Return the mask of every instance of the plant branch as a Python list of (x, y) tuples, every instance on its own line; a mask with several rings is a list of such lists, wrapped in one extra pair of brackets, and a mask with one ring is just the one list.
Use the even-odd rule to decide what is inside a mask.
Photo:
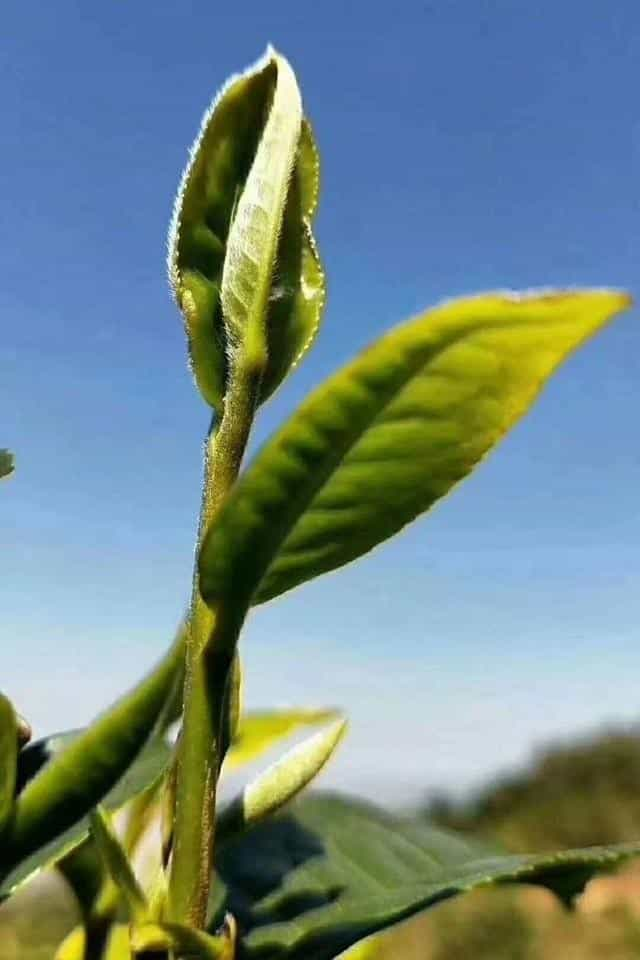
[(237, 478), (252, 426), (263, 367), (238, 355), (233, 371), (222, 418), (217, 430), (212, 429), (206, 442), (204, 490), (199, 528), (190, 623), (187, 643), (182, 734), (178, 745), (176, 797), (172, 867), (169, 888), (169, 916), (174, 921), (202, 929), (205, 924), (212, 869), (217, 780), (223, 758), (226, 723), (224, 713), (228, 680), (236, 646), (238, 625), (221, 610), (212, 611), (203, 601), (198, 587), (197, 556), (203, 538)]

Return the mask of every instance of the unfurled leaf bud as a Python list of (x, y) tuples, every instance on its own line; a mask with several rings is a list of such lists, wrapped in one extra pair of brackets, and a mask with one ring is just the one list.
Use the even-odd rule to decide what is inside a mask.
[(254, 67), (227, 82), (205, 115), (177, 196), (169, 240), (169, 275), (174, 294), (183, 314), (194, 376), (203, 398), (220, 414), (237, 353), (243, 353), (262, 373), (260, 400), (266, 399), (303, 355), (317, 332), (325, 296), (324, 276), (310, 226), (317, 204), (319, 176), (318, 154), (308, 122), (303, 117), (301, 100), (294, 73), (285, 58), (270, 49)]

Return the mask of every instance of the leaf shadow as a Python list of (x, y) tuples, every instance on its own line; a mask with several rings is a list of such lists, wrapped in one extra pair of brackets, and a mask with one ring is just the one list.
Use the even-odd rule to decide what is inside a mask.
[[(245, 933), (259, 926), (291, 920), (310, 910), (326, 906), (337, 901), (345, 887), (322, 873), (321, 864), (326, 854), (325, 845), (320, 836), (291, 815), (285, 815), (255, 827), (236, 842), (231, 840), (221, 848), (218, 854), (218, 871), (227, 891), (224, 908), (232, 912)], [(294, 870), (306, 866), (303, 882), (298, 886), (295, 882)], [(316, 872), (309, 868), (314, 860), (321, 867)]]

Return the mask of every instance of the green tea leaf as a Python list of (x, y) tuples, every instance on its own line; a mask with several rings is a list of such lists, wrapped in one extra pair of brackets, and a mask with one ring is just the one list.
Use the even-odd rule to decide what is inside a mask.
[(218, 870), (228, 890), (223, 908), (232, 912), (245, 933), (242, 956), (285, 960), (327, 960), (360, 940), (445, 899), (480, 886), (511, 882), (543, 885), (565, 898), (579, 894), (592, 874), (613, 868), (640, 851), (640, 843), (539, 855), (502, 855), (465, 837), (427, 825), (424, 821), (391, 816), (368, 804), (335, 795), (316, 794), (299, 800), (285, 813), (258, 826), (223, 846), (218, 855)]
[(179, 951), (181, 956), (197, 957), (203, 960), (220, 960), (229, 956), (229, 942), (221, 937), (215, 937), (201, 931), (175, 923), (159, 923), (142, 926), (133, 931), (132, 940), (132, 945), (136, 953), (148, 953), (162, 952), (168, 950)]
[(317, 389), (264, 447), (244, 473), (206, 535), (200, 555), (200, 592), (214, 610), (221, 601), (236, 611), (271, 598), (311, 578), (350, 562), (391, 536), (433, 504), (466, 476), (530, 407), (545, 382), (566, 357), (631, 302), (624, 294), (604, 290), (520, 294), (492, 294), (448, 302), (393, 330)]
[(109, 887), (113, 894), (113, 900), (117, 902), (113, 914), (114, 916), (120, 905), (118, 892), (114, 890), (97, 848), (91, 837), (88, 836), (55, 863), (55, 867), (72, 891), (83, 918), (88, 919), (92, 917), (99, 901), (101, 920), (110, 913), (105, 907), (105, 887)]
[(334, 960), (377, 960), (378, 957), (384, 956), (385, 944), (380, 942), (382, 937), (373, 936), (361, 941), (359, 941), (342, 953)]
[(297, 203), (295, 185), (290, 194), (292, 199), (285, 213), (278, 261), (279, 285), (272, 290), (267, 323), (267, 347), (268, 361), (261, 385), (260, 403), (265, 401), (275, 390), (287, 374), (295, 368), (312, 344), (318, 331), (326, 296), (325, 276), (311, 227), (305, 220), (301, 223), (291, 211)]
[(292, 748), (245, 787), (240, 796), (222, 811), (218, 819), (217, 830), (219, 838), (239, 832), (271, 815), (288, 803), (317, 776), (333, 754), (346, 730), (346, 720), (340, 718), (321, 731)]
[[(158, 782), (166, 770), (171, 754), (170, 748), (164, 739), (157, 739), (153, 737), (142, 750), (136, 760), (101, 801), (103, 807), (110, 812), (116, 812), (129, 801)], [(2, 878), (0, 885), (0, 900), (14, 891), (41, 869), (52, 866), (86, 840), (89, 830), (88, 818), (84, 817), (67, 830), (29, 856)], [(55, 756), (78, 739), (82, 731), (74, 731), (35, 742), (21, 752), (18, 764), (18, 782), (26, 783)]]
[(127, 908), (131, 919), (138, 922), (144, 922), (148, 916), (148, 906), (145, 895), (137, 880), (126, 853), (114, 829), (109, 816), (100, 805), (89, 814), (90, 831), (108, 873), (118, 889)]
[(56, 952), (54, 960), (85, 960), (86, 956), (86, 934), (85, 929), (81, 924), (73, 929), (59, 946)]
[[(300, 123), (299, 95), (290, 66), (271, 49), (253, 68), (229, 80), (205, 115), (176, 199), (169, 241), (169, 270), (172, 289), (184, 316), (192, 368), (201, 395), (221, 415), (233, 342), (243, 335), (242, 300), (257, 295), (267, 313), (266, 336), (267, 363), (262, 386), (262, 400), (271, 393), (308, 346), (317, 330), (324, 301), (324, 280), (310, 226), (317, 205), (319, 160), (309, 122)], [(261, 262), (262, 281), (251, 279), (253, 258)]]
[(15, 462), (13, 454), (9, 450), (0, 448), (0, 479), (10, 476), (13, 472), (15, 468)]
[(169, 240), (169, 275), (174, 294), (184, 316), (193, 373), (200, 392), (208, 403), (220, 412), (226, 388), (226, 337), (220, 302), (220, 287), (228, 233), (238, 199), (248, 175), (262, 131), (264, 118), (275, 80), (275, 65), (267, 57), (243, 75), (231, 78), (215, 99), (204, 117), (176, 198)]
[(0, 842), (11, 825), (14, 811), (17, 774), (18, 740), (18, 729), (16, 715), (12, 704), (4, 695), (0, 694)]
[(227, 339), (232, 351), (239, 343), (251, 356), (266, 357), (266, 332), (263, 325), (289, 186), (296, 158), (302, 120), (302, 103), (293, 71), (285, 59), (273, 53), (271, 59), (277, 68), (277, 78), (265, 126), (231, 224), (227, 241), (227, 251), (222, 271), (221, 301)]
[(275, 390), (286, 376), (296, 367), (313, 342), (318, 332), (326, 297), (326, 282), (311, 224), (316, 211), (319, 192), (319, 156), (309, 121), (303, 119), (301, 129), (297, 161), (292, 175), (281, 229), (273, 281), (269, 300), (266, 331), (268, 360), (261, 383), (260, 402), (264, 402)]
[(133, 954), (131, 949), (130, 934), (128, 925), (119, 923), (113, 925), (110, 929), (104, 951), (101, 960), (133, 960)]
[[(59, 856), (76, 844), (79, 821), (117, 786), (121, 789), (132, 766), (158, 724), (162, 726), (162, 711), (170, 703), (174, 684), (181, 671), (183, 659), (183, 637), (181, 633), (168, 654), (146, 678), (76, 737), (65, 742), (24, 786), (19, 794), (12, 826), (1, 851), (2, 894), (34, 870), (51, 860), (52, 851)], [(22, 752), (36, 755), (34, 747)]]
[(253, 711), (241, 715), (237, 733), (225, 760), (225, 772), (232, 771), (255, 760), (284, 739), (304, 728), (334, 721), (340, 716), (339, 711), (332, 709), (287, 709), (271, 711)]

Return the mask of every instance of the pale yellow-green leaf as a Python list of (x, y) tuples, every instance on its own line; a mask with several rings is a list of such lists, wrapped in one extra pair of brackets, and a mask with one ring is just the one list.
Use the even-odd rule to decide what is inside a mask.
[[(192, 370), (201, 395), (221, 416), (229, 381), (232, 346), (221, 304), (221, 285), (228, 254), (237, 259), (239, 221), (232, 236), (231, 230), (244, 206), (241, 201), (271, 117), (272, 125), (279, 117), (270, 109), (276, 93), (289, 122), (299, 115), (297, 100), (291, 111), (282, 95), (286, 93), (286, 74), (290, 69), (276, 52), (270, 49), (257, 63), (242, 74), (229, 79), (205, 114), (176, 198), (169, 239), (169, 278), (184, 319)], [(309, 120), (302, 118), (282, 214), (276, 230), (277, 248), (270, 275), (266, 308), (262, 313), (267, 356), (257, 399), (260, 404), (270, 396), (310, 346), (318, 330), (325, 299), (325, 281), (311, 225), (317, 206), (319, 187), (319, 155)], [(257, 206), (252, 215), (254, 221), (263, 218)], [(270, 165), (268, 171), (271, 183), (276, 169)], [(249, 204), (255, 181), (255, 176), (247, 198)]]
[(231, 772), (257, 759), (277, 744), (302, 729), (336, 720), (340, 715), (339, 710), (326, 709), (287, 709), (267, 711), (252, 711), (241, 716), (236, 737), (232, 744), (225, 761), (225, 772)]
[(200, 590), (205, 601), (214, 609), (222, 604), (236, 611), (269, 599), (309, 579), (350, 562), (394, 534), (440, 499), (471, 471), (531, 406), (547, 379), (571, 353), (631, 302), (625, 294), (610, 290), (536, 291), (527, 294), (495, 293), (446, 302), (391, 331), (317, 389), (267, 443), (241, 477), (206, 536), (200, 555)]
[(59, 946), (56, 952), (54, 960), (86, 960), (86, 934), (84, 926), (79, 925), (73, 929)]
[(206, 933), (183, 925), (172, 923), (146, 924), (133, 930), (131, 939), (132, 945), (136, 953), (153, 953), (167, 950), (188, 951), (188, 955), (206, 960), (220, 960), (229, 956), (229, 943), (225, 938), (210, 935)]
[(133, 960), (133, 955), (131, 947), (129, 925), (118, 923), (113, 925), (110, 929), (103, 955), (99, 960)]
[(224, 323), (231, 350), (239, 343), (251, 359), (262, 360), (266, 366), (267, 352), (266, 313), (277, 249), (290, 182), (296, 158), (302, 120), (302, 103), (295, 76), (288, 62), (277, 53), (271, 55), (277, 67), (277, 79), (267, 120), (245, 184), (239, 199), (229, 233), (222, 275), (221, 300)]
[(389, 935), (376, 935), (360, 941), (338, 955), (334, 960), (377, 960), (383, 956), (384, 947), (383, 936)]
[(244, 73), (229, 79), (206, 112), (181, 181), (174, 207), (169, 239), (168, 267), (172, 290), (183, 315), (188, 342), (191, 367), (198, 387), (205, 400), (220, 413), (223, 404), (227, 377), (226, 337), (220, 305), (220, 287), (228, 234), (239, 196), (244, 186), (264, 125), (264, 118), (275, 81), (275, 66), (267, 55)]
[(346, 719), (340, 718), (294, 747), (247, 785), (239, 796), (220, 815), (218, 829), (223, 836), (234, 833), (271, 815), (290, 801), (317, 776), (333, 754), (346, 730)]

